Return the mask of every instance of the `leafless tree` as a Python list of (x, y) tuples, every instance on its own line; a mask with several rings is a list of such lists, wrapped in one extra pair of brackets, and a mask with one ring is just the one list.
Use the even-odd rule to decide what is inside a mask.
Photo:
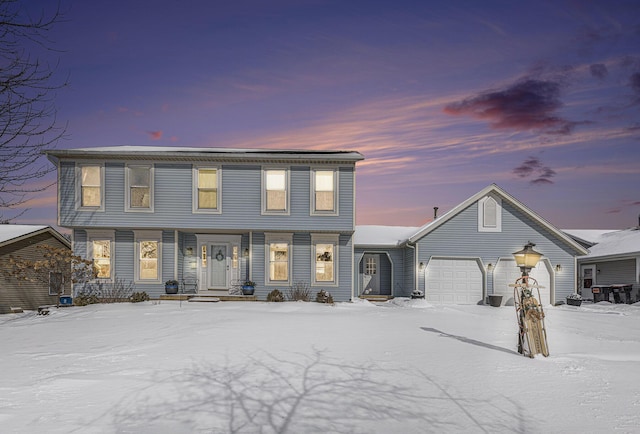
[(0, 0), (0, 220), (12, 220), (5, 216), (8, 210), (24, 204), (32, 193), (42, 191), (49, 187), (50, 183), (37, 182), (54, 169), (42, 155), (42, 150), (53, 147), (64, 134), (65, 127), (58, 126), (55, 103), (56, 92), (67, 84), (66, 80), (57, 81), (56, 73), (57, 65), (41, 60), (44, 54), (49, 57), (56, 52), (48, 35), (54, 25), (62, 21), (60, 6), (48, 13), (43, 11), (36, 16), (29, 16), (19, 0)]

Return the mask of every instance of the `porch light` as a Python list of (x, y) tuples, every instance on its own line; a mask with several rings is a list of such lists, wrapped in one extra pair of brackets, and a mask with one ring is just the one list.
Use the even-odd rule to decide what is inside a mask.
[(245, 248), (243, 251), (243, 257), (249, 257), (249, 248)]
[(542, 255), (541, 253), (535, 251), (533, 248), (535, 244), (529, 241), (524, 247), (525, 248), (517, 252), (513, 253), (513, 255), (516, 261), (516, 265), (520, 268), (524, 276), (528, 275), (529, 271), (536, 266), (538, 262)]
[(494, 267), (492, 263), (489, 263), (487, 266), (487, 270), (490, 271), (492, 271)]
[(424, 262), (420, 262), (419, 266), (419, 270), (421, 270), (421, 271), (425, 269), (425, 265)]
[(562, 271), (562, 267), (561, 264), (557, 264), (555, 267), (555, 271), (557, 272), (561, 272)]

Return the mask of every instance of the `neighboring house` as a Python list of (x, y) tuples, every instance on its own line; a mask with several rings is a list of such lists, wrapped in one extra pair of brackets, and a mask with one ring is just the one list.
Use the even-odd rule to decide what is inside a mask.
[(197, 281), (198, 291), (226, 290), (246, 279), (256, 282), (256, 295), (262, 300), (274, 289), (285, 291), (297, 282), (306, 282), (313, 296), (321, 289), (328, 290), (338, 302), (353, 299), (353, 234), (355, 227), (355, 164), (364, 158), (358, 152), (203, 148), (169, 148), (118, 146), (114, 147), (48, 151), (48, 157), (58, 168), (58, 225), (71, 229), (74, 253), (95, 261), (100, 270), (99, 278), (112, 282), (117, 277), (134, 283), (137, 291), (145, 291), (154, 299), (164, 293), (164, 282), (171, 279)]
[[(584, 299), (593, 299), (592, 286), (599, 286), (609, 287), (613, 285), (631, 287), (630, 300), (634, 302), (640, 300), (640, 226), (623, 230), (598, 231), (594, 230), (565, 230), (565, 232), (581, 243), (589, 248), (589, 254), (578, 259), (579, 271), (578, 286)], [(613, 302), (615, 297), (609, 294), (609, 300)], [(621, 297), (622, 302), (626, 297)]]
[[(0, 224), (0, 270), (10, 270), (9, 260), (10, 256), (37, 261), (40, 253), (36, 247), (40, 245), (48, 245), (60, 248), (70, 249), (70, 243), (60, 233), (48, 226), (28, 225)], [(8, 313), (21, 310), (35, 310), (39, 306), (57, 303), (57, 293), (39, 282), (19, 281), (12, 277), (7, 277), (0, 274), (0, 279), (4, 280), (0, 288), (0, 313)]]
[(441, 216), (419, 228), (357, 226), (355, 238), (355, 267), (357, 274), (354, 282), (358, 295), (410, 296), (414, 288), (424, 292), (427, 300), (434, 303), (481, 304), (489, 294), (503, 294), (503, 304), (513, 304), (513, 288), (509, 287), (521, 274), (515, 263), (512, 253), (521, 250), (529, 240), (536, 244), (535, 249), (544, 255), (531, 274), (544, 288), (540, 289), (542, 302), (546, 304), (554, 304), (576, 291), (576, 256), (588, 253), (584, 247), (543, 219), (495, 184), (487, 187)]

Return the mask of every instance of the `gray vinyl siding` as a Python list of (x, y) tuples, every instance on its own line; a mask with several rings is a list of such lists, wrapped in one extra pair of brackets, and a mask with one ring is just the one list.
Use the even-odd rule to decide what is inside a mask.
[(399, 248), (379, 248), (371, 247), (367, 248), (361, 247), (355, 247), (354, 263), (355, 277), (354, 282), (355, 296), (359, 296), (362, 291), (362, 286), (364, 270), (363, 271), (362, 260), (365, 253), (378, 254), (380, 257), (380, 264), (379, 268), (380, 278), (380, 293), (383, 295), (392, 295), (396, 297), (402, 297), (409, 296), (412, 289), (406, 288), (405, 275), (405, 249)]
[(596, 261), (585, 259), (584, 261), (580, 261), (580, 265), (596, 265), (597, 272), (595, 278), (595, 285), (633, 284), (632, 301), (637, 301), (640, 297), (640, 289), (636, 277), (636, 258), (630, 259), (626, 259), (607, 261)]
[[(26, 310), (34, 310), (43, 305), (57, 304), (57, 295), (49, 295), (49, 288), (47, 284), (40, 282), (19, 281), (12, 277), (4, 276), (0, 288), (0, 314), (10, 313), (12, 308), (20, 308)], [(0, 269), (10, 269), (9, 257), (23, 258), (33, 261), (39, 260), (41, 256), (41, 251), (35, 247), (42, 245), (48, 245), (57, 248), (68, 249), (65, 245), (49, 233), (41, 233), (0, 247)], [(64, 294), (68, 295), (70, 291), (70, 285), (65, 285)]]
[[(537, 245), (535, 249), (544, 255), (554, 267), (559, 263), (563, 270), (555, 275), (555, 298), (552, 293), (552, 302), (563, 299), (576, 290), (574, 252), (563, 242), (545, 228), (514, 207), (508, 201), (502, 200), (502, 232), (479, 232), (477, 228), (478, 214), (477, 202), (471, 205), (449, 220), (426, 235), (417, 242), (418, 254), (418, 263), (423, 262), (427, 264), (431, 257), (455, 257), (480, 258), (485, 268), (490, 263), (495, 265), (500, 258), (513, 258), (512, 253), (522, 249), (529, 240)], [(493, 293), (493, 278), (489, 275), (484, 295)], [(424, 272), (419, 272), (419, 289), (425, 289)]]
[(304, 230), (344, 232), (353, 231), (354, 166), (339, 166), (338, 187), (338, 216), (321, 216), (311, 215), (311, 183), (310, 166), (290, 165), (290, 206), (288, 215), (262, 215), (261, 199), (262, 195), (262, 165), (221, 164), (222, 178), (219, 192), (221, 213), (192, 213), (192, 164), (158, 163), (154, 164), (154, 212), (125, 212), (125, 163), (105, 162), (105, 211), (79, 211), (75, 209), (75, 172), (73, 163), (63, 162), (60, 166), (60, 226), (102, 228), (116, 227), (139, 228), (174, 228), (234, 230), (247, 229), (266, 231), (277, 230), (299, 231)]

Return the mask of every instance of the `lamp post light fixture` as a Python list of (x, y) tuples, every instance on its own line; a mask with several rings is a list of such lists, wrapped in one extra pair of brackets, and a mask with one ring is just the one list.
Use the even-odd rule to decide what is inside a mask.
[(516, 265), (520, 268), (523, 278), (529, 275), (530, 270), (536, 266), (539, 260), (543, 255), (532, 248), (536, 245), (530, 241), (523, 247), (525, 248), (517, 252), (513, 253), (516, 261)]

